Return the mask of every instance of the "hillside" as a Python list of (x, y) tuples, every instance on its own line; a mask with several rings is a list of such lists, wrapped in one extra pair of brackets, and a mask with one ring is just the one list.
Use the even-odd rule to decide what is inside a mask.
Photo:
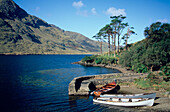
[(47, 54), (68, 53), (86, 53), (99, 52), (100, 50), (99, 46), (98, 46), (97, 42), (94, 41), (78, 33), (67, 31), (65, 31), (58, 27), (54, 25), (49, 24), (41, 19), (32, 15), (30, 15), (24, 10), (19, 7), (14, 1), (10, 0), (0, 0), (0, 54), (8, 53), (15, 54)]

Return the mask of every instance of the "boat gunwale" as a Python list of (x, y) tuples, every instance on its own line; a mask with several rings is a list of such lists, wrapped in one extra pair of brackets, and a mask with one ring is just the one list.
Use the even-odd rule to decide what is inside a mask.
[[(143, 93), (139, 94), (104, 94), (99, 96), (102, 97), (111, 97), (115, 98), (118, 97), (125, 98), (132, 97), (136, 97), (141, 96), (142, 97), (146, 96), (147, 98), (147, 95), (151, 95), (156, 96), (156, 93)], [(155, 97), (154, 96), (154, 98), (155, 98)]]
[[(116, 102), (126, 102), (124, 103), (128, 102), (133, 103), (131, 102), (136, 102), (144, 101), (154, 99), (152, 98), (113, 98), (111, 99), (109, 100), (96, 99), (94, 100), (100, 101), (113, 102), (111, 101)], [(122, 101), (121, 99), (130, 99), (128, 100), (136, 99), (140, 99), (138, 101), (134, 101), (130, 102), (132, 101)], [(119, 99), (118, 101), (114, 101), (112, 99), (118, 99)]]

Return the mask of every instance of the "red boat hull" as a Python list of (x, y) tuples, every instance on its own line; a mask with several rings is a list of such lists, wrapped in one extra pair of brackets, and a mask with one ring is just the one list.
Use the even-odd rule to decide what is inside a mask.
[[(102, 94), (111, 92), (116, 91), (116, 88), (117, 86), (115, 82), (112, 82), (108, 84), (98, 89), (97, 89), (93, 92), (95, 96), (100, 96)], [(120, 90), (120, 85), (119, 88)]]

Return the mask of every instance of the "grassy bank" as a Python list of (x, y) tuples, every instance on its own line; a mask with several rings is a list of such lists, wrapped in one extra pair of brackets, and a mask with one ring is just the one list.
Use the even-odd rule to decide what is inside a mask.
[(170, 70), (169, 72), (166, 68), (166, 70), (164, 70), (157, 72), (150, 72), (147, 78), (145, 79), (138, 79), (135, 81), (135, 85), (139, 88), (144, 89), (153, 89), (159, 91), (170, 91), (170, 87), (169, 74)]

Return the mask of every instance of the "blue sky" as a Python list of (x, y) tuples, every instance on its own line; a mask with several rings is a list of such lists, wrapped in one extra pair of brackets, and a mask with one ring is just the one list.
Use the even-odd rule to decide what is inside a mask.
[(145, 38), (143, 34), (145, 27), (146, 27), (153, 23), (158, 21), (165, 22), (170, 22), (170, 0), (14, 0), (18, 5), (29, 13), (29, 14), (34, 15), (44, 20), (50, 24), (53, 24), (65, 30), (70, 31), (77, 32), (82, 34), (90, 38), (96, 34), (99, 30), (107, 24), (110, 23), (110, 16), (122, 14), (126, 16), (127, 17), (124, 21), (124, 22), (128, 22), (131, 27), (132, 25), (135, 29), (133, 30), (137, 33), (136, 37), (135, 35), (130, 37), (129, 42), (129, 43), (133, 43), (137, 41), (139, 41)]

